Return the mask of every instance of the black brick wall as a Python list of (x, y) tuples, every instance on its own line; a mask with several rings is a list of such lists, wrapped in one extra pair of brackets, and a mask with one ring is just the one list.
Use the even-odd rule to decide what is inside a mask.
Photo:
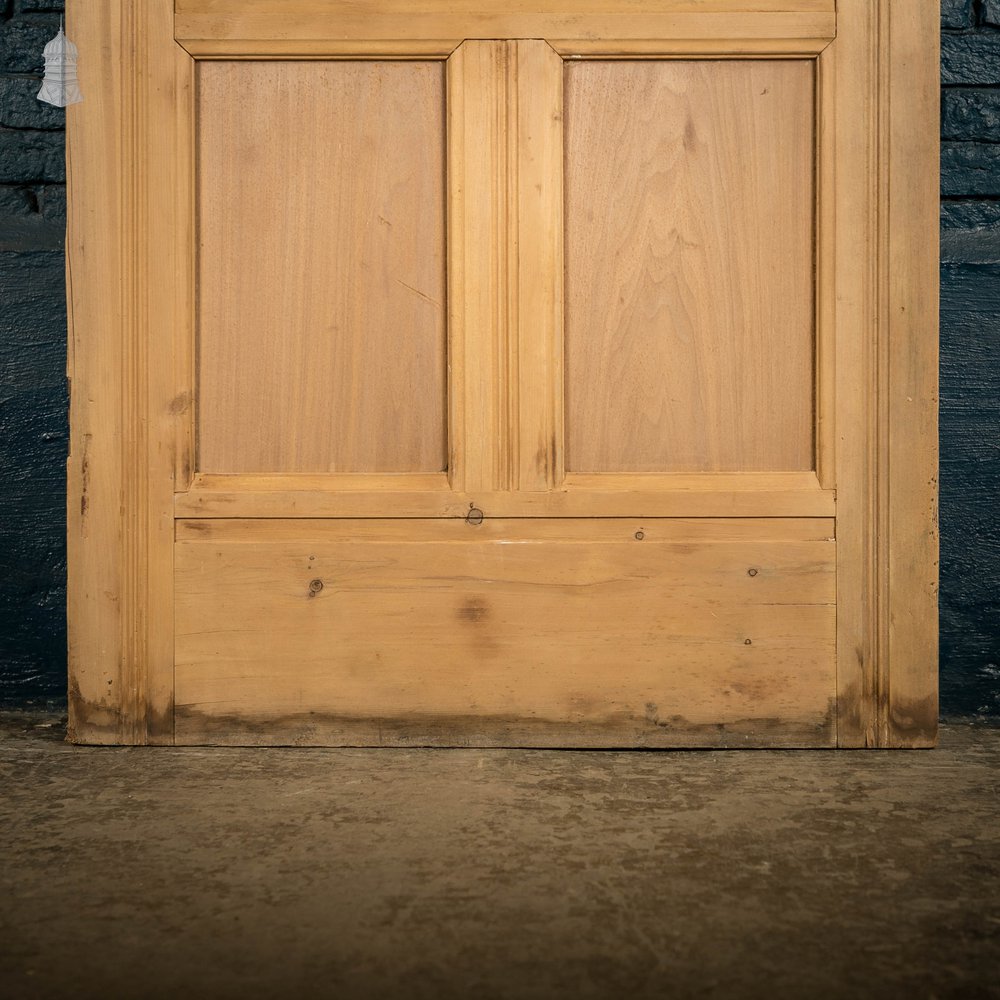
[(942, 207), (941, 406), (941, 655), (942, 709), (947, 712), (1000, 714), (1000, 495), (1000, 0), (944, 0), (942, 7)]
[[(65, 379), (65, 299), (63, 279), (63, 230), (65, 223), (64, 112), (36, 102), (43, 46), (57, 29), (61, 0), (0, 0), (0, 463), (0, 702), (18, 704), (62, 698), (65, 686), (65, 638), (64, 461), (67, 444)], [(942, 127), (941, 598), (942, 708), (945, 713), (1000, 713), (1000, 452), (1000, 0), (942, 0)]]
[(43, 46), (58, 29), (61, 0), (0, 0), (0, 470), (0, 703), (19, 704), (65, 698), (65, 460), (67, 440), (65, 364), (66, 328), (63, 245), (65, 221), (64, 111), (38, 102)]

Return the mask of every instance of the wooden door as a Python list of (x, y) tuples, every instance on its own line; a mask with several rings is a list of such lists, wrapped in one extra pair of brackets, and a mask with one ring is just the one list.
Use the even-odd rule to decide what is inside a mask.
[(83, 742), (588, 746), (794, 746), (925, 745), (935, 736), (935, 19), (933, 5), (834, 0), (527, 0), (493, 4), (460, 0), (103, 0), (70, 8), (88, 100), (70, 118), (73, 437), (71, 476), (71, 736)]

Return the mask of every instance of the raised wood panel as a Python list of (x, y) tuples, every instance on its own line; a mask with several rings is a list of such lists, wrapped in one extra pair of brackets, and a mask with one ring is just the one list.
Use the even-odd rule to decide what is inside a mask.
[(804, 471), (814, 467), (814, 85), (812, 64), (796, 60), (759, 61), (568, 62), (566, 70), (566, 396), (567, 469), (574, 472)]
[(513, 729), (527, 745), (574, 741), (574, 745), (831, 744), (835, 735), (834, 542), (815, 539), (815, 527), (799, 521), (801, 540), (774, 541), (771, 529), (743, 525), (743, 538), (716, 541), (684, 526), (605, 520), (506, 526), (494, 521), (486, 531), (457, 521), (398, 526), (345, 522), (287, 525), (190, 523), (177, 546), (177, 741), (382, 743), (504, 743)]
[(198, 469), (217, 473), (432, 472), (446, 468), (446, 371), (444, 70), (439, 62), (207, 62), (200, 66), (198, 85), (199, 338), (198, 365)]

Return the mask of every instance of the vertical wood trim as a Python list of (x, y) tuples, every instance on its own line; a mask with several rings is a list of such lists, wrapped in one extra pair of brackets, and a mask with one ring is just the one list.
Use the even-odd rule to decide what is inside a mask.
[(838, 16), (838, 38), (822, 57), (833, 65), (837, 158), (835, 208), (837, 223), (835, 258), (837, 296), (836, 329), (836, 374), (837, 590), (838, 744), (842, 746), (877, 746), (875, 702), (877, 687), (875, 580), (873, 567), (876, 509), (872, 490), (878, 479), (873, 465), (877, 326), (875, 265), (877, 260), (877, 164), (876, 139), (878, 132), (876, 81), (878, 5), (865, 0), (842, 0)]
[(172, 41), (172, 6), (169, 0), (127, 4), (126, 26), (134, 55), (134, 86), (124, 102), (129, 197), (125, 201), (123, 242), (126, 249), (123, 312), (125, 319), (123, 415), (124, 483), (123, 692), (123, 743), (173, 743), (173, 495), (180, 425), (188, 420), (189, 402), (177, 384), (176, 344), (191, 340), (190, 319), (185, 292), (192, 244), (189, 215), (182, 208), (190, 193), (182, 183), (190, 162), (179, 168), (184, 99), (177, 86), (191, 59)]
[(449, 58), (446, 69), (446, 155), (447, 159), (446, 222), (446, 270), (448, 311), (447, 328), (448, 460), (447, 470), (450, 488), (463, 491), (466, 477), (465, 447), (466, 438), (465, 331), (467, 320), (464, 290), (466, 286), (465, 247), (465, 180), (466, 115), (464, 77), (465, 73), (465, 53), (461, 45)]
[(121, 740), (122, 638), (122, 390), (122, 204), (125, 191), (124, 152), (119, 139), (123, 96), (131, 85), (131, 62), (123, 45), (122, 4), (116, 0), (68, 4), (67, 29), (82, 53), (78, 71), (86, 100), (67, 109), (68, 220), (67, 225), (68, 351), (67, 372), (71, 387), (67, 509), (69, 738), (75, 742), (114, 744)]
[(510, 311), (508, 269), (511, 248), (509, 222), (510, 176), (507, 143), (512, 44), (506, 42), (467, 41), (448, 60), (449, 264), (448, 271), (451, 396), (451, 488), (468, 492), (504, 490), (510, 487), (512, 441), (509, 407), (509, 373), (513, 363), (509, 334)]
[(836, 72), (831, 50), (827, 48), (816, 60), (816, 251), (816, 379), (815, 402), (816, 436), (816, 471), (822, 489), (834, 489), (836, 484), (836, 395), (836, 209), (835, 202), (836, 180), (836, 99), (835, 84)]
[(196, 167), (197, 163), (197, 62), (176, 46), (177, 128), (176, 222), (177, 226), (176, 246), (181, 258), (177, 263), (177, 317), (182, 335), (175, 337), (175, 383), (180, 393), (171, 403), (171, 409), (177, 418), (177, 443), (174, 466), (174, 492), (188, 491), (193, 484), (197, 462), (197, 292), (198, 236)]
[(888, 164), (885, 189), (888, 232), (886, 287), (887, 404), (890, 416), (885, 455), (879, 466), (887, 491), (886, 532), (889, 558), (882, 571), (888, 591), (883, 610), (889, 666), (885, 743), (891, 746), (931, 746), (936, 742), (938, 713), (937, 657), (938, 645), (937, 598), (938, 554), (937, 495), (938, 458), (938, 276), (939, 126), (940, 102), (938, 4), (930, 0), (902, 4), (884, 2), (885, 57), (888, 62), (887, 119)]
[(178, 176), (176, 139), (177, 73), (189, 74), (189, 57), (173, 42), (171, 0), (107, 2), (70, 22), (82, 51), (91, 55), (80, 64), (89, 98), (80, 106), (81, 118), (70, 123), (71, 199), (69, 269), (71, 293), (72, 456), (69, 463), (70, 636), (70, 739), (81, 743), (172, 743), (173, 641), (172, 580), (174, 474), (177, 460), (177, 426), (191, 406), (177, 387), (174, 345), (189, 335), (185, 285), (186, 266), (177, 257), (188, 252), (189, 226), (175, 217), (186, 192)]
[[(502, 108), (498, 109), (498, 120), (502, 138), (501, 152), (505, 202), (503, 208), (505, 224), (502, 275), (505, 306), (499, 337), (500, 376), (502, 380), (498, 402), (498, 414), (503, 430), (499, 489), (516, 489), (520, 458), (520, 340), (518, 334), (520, 327), (521, 286), (520, 255), (521, 232), (519, 206), (522, 186), (527, 180), (520, 175), (519, 127), (521, 112), (520, 41), (506, 41), (504, 45), (504, 90), (501, 94)], [(524, 92), (525, 101), (530, 103), (530, 93)]]
[(869, 348), (871, 377), (869, 412), (869, 475), (870, 479), (867, 571), (871, 597), (868, 609), (868, 621), (873, 661), (871, 670), (870, 709), (874, 731), (870, 738), (872, 745), (881, 747), (886, 745), (887, 696), (890, 665), (887, 622), (888, 604), (889, 502), (887, 468), (889, 421), (888, 305), (887, 300), (889, 231), (887, 205), (890, 150), (888, 140), (890, 61), (884, 48), (888, 41), (888, 9), (883, 0), (874, 9), (872, 82), (875, 119), (870, 141), (873, 194), (872, 223), (871, 297), (874, 317)]
[(544, 491), (560, 486), (564, 480), (563, 403), (563, 303), (564, 285), (563, 236), (563, 60), (544, 40), (517, 41), (518, 96), (513, 165), (518, 177), (517, 222), (517, 331), (519, 369), (518, 488), (527, 491)]
[(150, 83), (146, 69), (148, 50), (146, 16), (138, 3), (126, 1), (123, 6), (123, 44), (130, 71), (124, 80), (121, 131), (124, 154), (122, 224), (124, 259), (121, 308), (123, 319), (123, 381), (122, 404), (123, 493), (122, 680), (122, 743), (146, 743), (148, 623), (146, 613), (148, 606), (149, 470), (146, 458), (149, 449), (148, 404), (148, 265), (146, 240), (149, 176), (143, 168), (146, 133), (145, 107)]
[(836, 43), (838, 159), (837, 168), (837, 327), (838, 646), (839, 742), (841, 746), (931, 746), (937, 741), (937, 377), (938, 31), (936, 5), (930, 0), (900, 7), (889, 0), (841, 0)]
[(143, 178), (142, 227), (138, 235), (136, 267), (145, 285), (138, 309), (143, 320), (134, 333), (144, 361), (145, 397), (135, 415), (146, 431), (135, 459), (138, 470), (137, 529), (145, 532), (147, 548), (142, 582), (145, 611), (135, 622), (143, 658), (137, 661), (143, 674), (144, 743), (171, 744), (174, 738), (174, 544), (173, 496), (178, 467), (190, 469), (192, 386), (189, 380), (193, 342), (192, 270), (194, 262), (192, 148), (193, 119), (192, 58), (172, 40), (173, 20), (170, 0), (147, 1), (142, 7), (145, 13), (145, 86), (141, 116), (139, 163)]

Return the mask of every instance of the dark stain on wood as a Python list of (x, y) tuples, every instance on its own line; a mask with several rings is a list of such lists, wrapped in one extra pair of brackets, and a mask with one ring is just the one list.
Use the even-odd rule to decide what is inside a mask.
[(108, 696), (96, 702), (89, 700), (83, 696), (76, 680), (71, 680), (68, 692), (68, 708), (67, 741), (74, 743), (92, 743), (103, 744), (120, 742), (123, 726), (123, 721), (119, 705), (119, 696), (113, 685), (108, 688)]
[(889, 735), (890, 745), (904, 744), (908, 746), (930, 747), (937, 745), (938, 727), (938, 703), (936, 697), (930, 696), (913, 701), (891, 700), (889, 712)]
[(172, 697), (163, 711), (158, 711), (152, 706), (147, 706), (146, 715), (146, 721), (147, 731), (151, 739), (161, 742), (173, 742), (174, 730), (174, 702)]
[(716, 723), (693, 723), (678, 714), (660, 720), (657, 706), (649, 702), (640, 713), (612, 713), (596, 719), (558, 720), (516, 716), (486, 715), (409, 715), (405, 717), (355, 717), (316, 712), (269, 716), (211, 715), (192, 705), (177, 706), (175, 740), (178, 745), (283, 746), (308, 745), (338, 747), (485, 747), (589, 749), (754, 748), (834, 747), (836, 742), (835, 711), (834, 707), (812, 720), (749, 718)]
[(697, 144), (697, 132), (695, 124), (692, 118), (688, 117), (685, 126), (683, 138), (683, 144), (686, 151), (693, 151)]
[(87, 433), (83, 435), (83, 449), (81, 459), (81, 485), (80, 508), (81, 521), (85, 520), (88, 511), (89, 501), (90, 473), (90, 445), (92, 438), (92, 434)]
[[(84, 698), (76, 681), (71, 682), (68, 692), (68, 708), (67, 741), (72, 743), (102, 745), (130, 743), (137, 738), (131, 720), (124, 715), (120, 707), (121, 693), (114, 677), (106, 680), (106, 695), (98, 700)], [(175, 714), (172, 698), (161, 711), (150, 705), (145, 706), (144, 724), (146, 743), (173, 744)]]
[(482, 597), (468, 597), (457, 610), (456, 616), (460, 621), (477, 624), (487, 621), (491, 614), (490, 604)]
[(191, 405), (191, 393), (185, 390), (175, 396), (171, 401), (168, 408), (171, 415), (179, 415), (185, 413)]

